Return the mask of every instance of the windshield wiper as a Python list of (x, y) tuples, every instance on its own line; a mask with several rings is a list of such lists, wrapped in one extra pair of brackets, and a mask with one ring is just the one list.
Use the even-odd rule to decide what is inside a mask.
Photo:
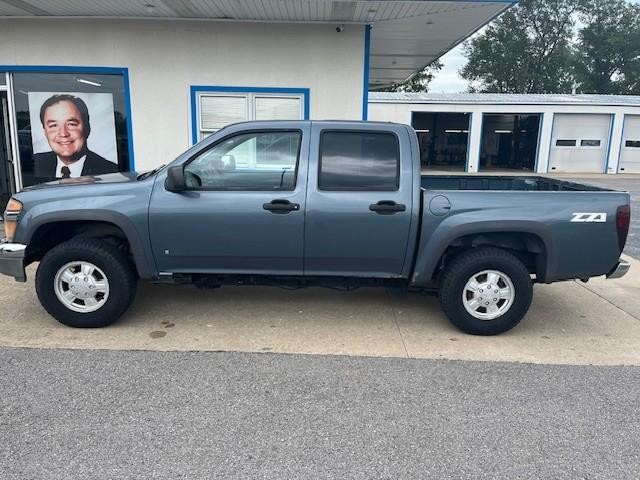
[(150, 171), (140, 174), (137, 178), (137, 180), (143, 180), (153, 175), (163, 168), (163, 167), (167, 165), (165, 164), (162, 165)]

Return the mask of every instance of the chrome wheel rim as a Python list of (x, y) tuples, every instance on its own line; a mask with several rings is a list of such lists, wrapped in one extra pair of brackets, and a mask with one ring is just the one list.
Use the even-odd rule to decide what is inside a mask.
[(512, 282), (508, 275), (502, 272), (495, 270), (484, 270), (471, 276), (465, 285), (462, 294), (462, 299), (464, 307), (469, 314), (478, 319), (487, 321), (495, 319), (505, 314), (512, 306), (515, 296), (515, 290)]
[(56, 296), (64, 306), (73, 311), (81, 313), (88, 313), (93, 312), (101, 308), (106, 302), (109, 296), (109, 283), (107, 278), (103, 271), (95, 265), (91, 263), (83, 261), (75, 261), (66, 264), (59, 269), (54, 279), (54, 288)]

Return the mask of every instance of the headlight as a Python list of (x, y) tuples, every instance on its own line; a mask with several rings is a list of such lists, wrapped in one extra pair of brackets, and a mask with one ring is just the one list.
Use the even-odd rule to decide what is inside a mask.
[(5, 231), (6, 237), (8, 241), (13, 241), (17, 227), (18, 223), (18, 217), (22, 211), (23, 207), (22, 203), (15, 199), (11, 198), (8, 203), (4, 213), (5, 227)]

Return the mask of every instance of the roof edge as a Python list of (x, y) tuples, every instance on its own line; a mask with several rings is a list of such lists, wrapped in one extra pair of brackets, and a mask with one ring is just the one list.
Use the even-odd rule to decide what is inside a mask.
[(581, 94), (503, 94), (481, 93), (468, 94), (464, 93), (456, 94), (431, 94), (384, 92), (370, 92), (369, 103), (388, 104), (423, 104), (442, 105), (471, 105), (475, 104), (486, 105), (585, 105), (616, 106), (640, 106), (640, 95)]

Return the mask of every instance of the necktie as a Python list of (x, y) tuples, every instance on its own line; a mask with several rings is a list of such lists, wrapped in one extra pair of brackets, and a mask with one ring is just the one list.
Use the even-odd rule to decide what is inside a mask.
[(70, 169), (66, 166), (64, 166), (61, 168), (62, 178), (70, 178)]

